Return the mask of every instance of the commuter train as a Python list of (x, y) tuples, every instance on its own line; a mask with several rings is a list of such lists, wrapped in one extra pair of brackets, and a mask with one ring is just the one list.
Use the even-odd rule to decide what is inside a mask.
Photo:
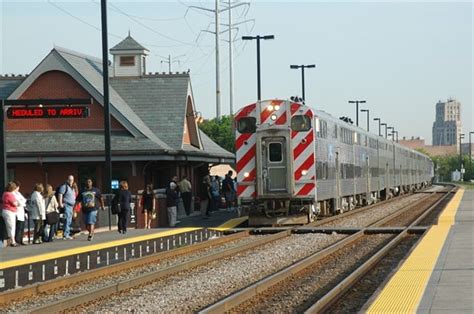
[(236, 139), (237, 198), (242, 210), (249, 214), (249, 225), (269, 225), (302, 224), (315, 220), (318, 215), (328, 216), (347, 211), (404, 193), (430, 185), (433, 177), (433, 162), (425, 155), (377, 135), (373, 134), (322, 111), (314, 110), (302, 103), (288, 100), (266, 100), (245, 106), (237, 112), (234, 119)]

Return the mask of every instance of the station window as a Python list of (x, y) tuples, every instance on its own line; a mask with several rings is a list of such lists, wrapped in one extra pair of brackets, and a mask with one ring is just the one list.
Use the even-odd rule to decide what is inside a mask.
[(296, 115), (292, 117), (291, 122), (291, 129), (296, 132), (307, 131), (311, 129), (311, 118), (305, 115)]
[(237, 122), (237, 129), (239, 133), (255, 133), (256, 131), (256, 118), (254, 117), (242, 117), (244, 118), (240, 118)]
[(272, 162), (281, 162), (282, 160), (282, 144), (280, 143), (270, 143), (269, 146), (269, 161)]

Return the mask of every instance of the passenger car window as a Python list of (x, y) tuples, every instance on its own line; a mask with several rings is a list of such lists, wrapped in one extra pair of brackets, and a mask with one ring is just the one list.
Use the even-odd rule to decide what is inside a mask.
[(254, 117), (242, 117), (244, 118), (240, 118), (237, 122), (237, 129), (239, 133), (255, 133), (256, 129), (256, 118)]
[(305, 115), (296, 115), (292, 117), (291, 122), (291, 129), (294, 131), (300, 132), (301, 131), (307, 131), (311, 129), (311, 118)]

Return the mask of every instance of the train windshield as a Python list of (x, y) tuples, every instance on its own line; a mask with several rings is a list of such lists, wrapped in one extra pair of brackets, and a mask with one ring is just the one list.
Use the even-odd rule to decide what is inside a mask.
[(291, 128), (292, 130), (297, 132), (306, 131), (310, 130), (311, 126), (311, 118), (305, 115), (296, 115), (292, 117), (291, 122)]
[(256, 118), (254, 117), (242, 117), (244, 118), (240, 118), (237, 122), (237, 129), (239, 133), (255, 133), (256, 131)]

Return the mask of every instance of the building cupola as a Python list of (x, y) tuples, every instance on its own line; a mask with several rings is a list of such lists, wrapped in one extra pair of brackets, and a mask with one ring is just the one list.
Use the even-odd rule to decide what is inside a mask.
[(145, 74), (146, 68), (146, 55), (148, 55), (149, 50), (139, 44), (136, 40), (131, 37), (129, 32), (128, 36), (123, 40), (112, 48), (111, 47), (110, 52), (113, 56), (113, 76), (118, 77), (132, 77), (141, 76)]

